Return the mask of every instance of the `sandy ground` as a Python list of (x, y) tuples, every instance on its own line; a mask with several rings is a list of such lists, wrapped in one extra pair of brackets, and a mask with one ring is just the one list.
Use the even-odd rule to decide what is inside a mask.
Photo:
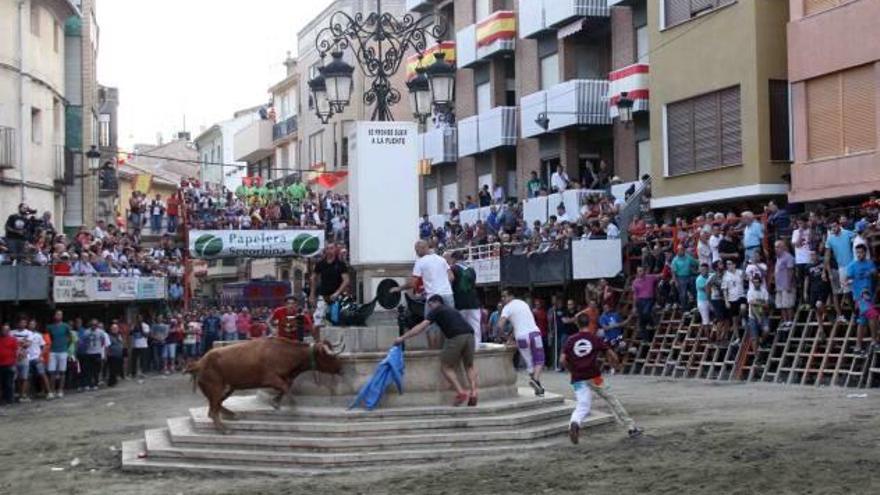
[[(0, 410), (0, 494), (221, 494), (414, 493), (423, 494), (649, 493), (672, 494), (711, 493), (737, 494), (768, 493), (779, 494), (880, 493), (880, 391), (790, 387), (773, 385), (661, 380), (641, 377), (614, 377), (611, 382), (622, 401), (646, 431), (646, 437), (630, 441), (622, 430), (610, 424), (589, 430), (578, 447), (561, 438), (557, 448), (522, 458), (507, 458), (426, 469), (301, 479), (263, 476), (123, 473), (119, 467), (119, 442), (139, 437), (144, 428), (162, 426), (166, 417), (185, 415), (187, 408), (204, 404), (201, 396), (192, 394), (187, 379), (178, 377), (152, 377), (140, 384), (127, 380), (118, 389), (71, 395), (60, 401), (33, 403)], [(551, 390), (570, 394), (562, 376), (554, 373), (544, 380)], [(846, 397), (867, 392), (868, 398)]]

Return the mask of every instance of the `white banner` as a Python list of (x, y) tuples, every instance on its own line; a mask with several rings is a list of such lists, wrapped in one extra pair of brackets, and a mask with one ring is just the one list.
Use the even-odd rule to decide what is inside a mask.
[(246, 257), (251, 258), (268, 258), (302, 256), (309, 257), (319, 254), (324, 246), (324, 230), (234, 230), (208, 231), (190, 230), (189, 235), (189, 244), (188, 248), (192, 257), (205, 259), (212, 258)]
[(573, 280), (584, 280), (616, 277), (623, 269), (622, 252), (622, 245), (620, 239), (611, 240), (579, 240), (571, 242)]
[(478, 285), (483, 284), (498, 283), (501, 279), (501, 265), (500, 258), (486, 258), (472, 261), (471, 265), (474, 269), (476, 273), (476, 282)]
[(167, 298), (167, 290), (166, 277), (105, 277), (83, 276), (56, 276), (53, 282), (53, 300), (57, 303), (119, 302), (139, 300), (158, 300)]

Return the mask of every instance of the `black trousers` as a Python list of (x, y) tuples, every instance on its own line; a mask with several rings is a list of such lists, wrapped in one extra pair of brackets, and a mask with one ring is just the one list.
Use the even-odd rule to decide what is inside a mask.
[(105, 366), (108, 371), (107, 386), (112, 387), (117, 384), (119, 377), (121, 377), (123, 373), (123, 357), (109, 357)]
[(0, 366), (0, 402), (4, 402), (10, 404), (14, 402), (14, 388), (15, 366)]
[(148, 348), (132, 348), (131, 356), (130, 361), (130, 374), (134, 375), (138, 373), (139, 367), (141, 372), (146, 372), (146, 363), (145, 363), (147, 356)]
[(85, 383), (85, 387), (97, 387), (99, 382), (101, 367), (101, 354), (85, 354), (84, 370), (86, 378)]

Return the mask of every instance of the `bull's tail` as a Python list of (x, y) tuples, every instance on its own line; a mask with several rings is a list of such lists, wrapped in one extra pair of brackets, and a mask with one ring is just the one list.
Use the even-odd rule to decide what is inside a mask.
[(201, 359), (200, 359), (189, 364), (184, 371), (185, 374), (190, 374), (192, 382), (193, 393), (197, 393), (197, 383), (198, 375), (201, 370)]

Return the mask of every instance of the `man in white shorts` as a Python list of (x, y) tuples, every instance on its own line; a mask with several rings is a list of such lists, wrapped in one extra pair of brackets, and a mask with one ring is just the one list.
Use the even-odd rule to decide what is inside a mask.
[(502, 301), (504, 305), (497, 326), (503, 329), (508, 322), (513, 326), (513, 334), (520, 354), (526, 363), (530, 378), (529, 383), (535, 391), (536, 396), (543, 396), (545, 391), (540, 381), (540, 376), (545, 364), (545, 354), (540, 331), (536, 323), (531, 309), (527, 303), (520, 299), (516, 298), (509, 288), (502, 291)]
[[(68, 351), (73, 339), (73, 332), (71, 327), (63, 321), (63, 314), (61, 310), (56, 310), (53, 317), (53, 322), (46, 327), (51, 339), (48, 367), (48, 372), (51, 378), (51, 383), (59, 398), (64, 396), (65, 380), (68, 358)], [(54, 395), (50, 391), (47, 396), (50, 398)]]
[[(390, 293), (399, 292), (417, 287), (421, 281), (425, 294), (425, 302), (433, 295), (439, 295), (443, 300), (445, 306), (455, 307), (453, 292), (450, 282), (453, 278), (452, 272), (448, 263), (444, 258), (436, 254), (427, 242), (420, 240), (415, 243), (415, 251), (418, 258), (414, 266), (411, 277), (402, 285), (391, 289)], [(429, 346), (433, 349), (440, 348), (441, 338), (440, 328), (435, 324), (429, 327), (427, 335)], [(428, 316), (429, 310), (426, 302), (424, 317)]]

